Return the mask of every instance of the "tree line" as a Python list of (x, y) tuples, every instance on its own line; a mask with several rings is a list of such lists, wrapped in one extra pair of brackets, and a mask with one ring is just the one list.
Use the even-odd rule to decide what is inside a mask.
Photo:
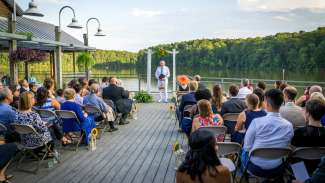
[[(180, 52), (177, 56), (177, 67), (196, 68), (209, 68), (216, 69), (220, 68), (243, 69), (276, 69), (280, 68), (294, 70), (302, 70), (325, 69), (325, 27), (321, 27), (316, 30), (309, 32), (302, 31), (293, 33), (279, 33), (275, 35), (263, 37), (240, 39), (203, 39), (166, 44), (150, 47), (154, 51), (153, 60), (155, 66), (161, 59), (168, 60), (172, 60), (172, 56), (165, 51), (175, 48)], [(143, 67), (147, 61), (145, 50), (140, 50), (138, 54), (138, 67)]]

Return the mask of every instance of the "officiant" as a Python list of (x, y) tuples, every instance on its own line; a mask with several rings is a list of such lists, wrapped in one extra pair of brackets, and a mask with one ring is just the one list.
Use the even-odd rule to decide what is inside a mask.
[(160, 61), (160, 65), (157, 68), (156, 73), (155, 71), (155, 76), (158, 81), (158, 87), (160, 98), (158, 102), (160, 102), (164, 101), (166, 104), (168, 101), (168, 78), (170, 77), (170, 73), (169, 69), (166, 65), (165, 61), (161, 60), (163, 61)]

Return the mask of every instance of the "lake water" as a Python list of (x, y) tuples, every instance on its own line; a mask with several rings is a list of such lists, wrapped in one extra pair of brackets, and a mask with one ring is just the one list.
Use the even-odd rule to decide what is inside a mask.
[[(191, 76), (198, 74), (204, 77), (232, 78), (244, 78), (266, 80), (282, 80), (283, 74), (282, 69), (276, 70), (267, 70), (269, 69), (255, 71), (253, 70), (236, 70), (226, 69), (214, 70), (207, 68), (180, 68), (180, 66), (177, 70), (177, 75), (183, 74)], [(146, 90), (146, 71), (145, 67), (138, 70), (136, 67), (131, 67), (129, 68), (116, 68), (112, 69), (108, 68), (98, 69), (92, 69), (92, 78), (95, 78), (99, 80), (104, 76), (117, 76), (123, 80), (123, 84), (128, 90), (133, 91), (138, 91), (139, 89)], [(300, 71), (285, 71), (284, 76), (285, 80), (306, 81), (315, 82), (313, 81), (321, 82), (325, 82), (325, 71), (304, 72)], [(33, 70), (30, 73), (30, 75), (35, 77), (41, 82), (45, 77), (49, 76), (49, 72)], [(152, 76), (152, 91), (157, 91), (157, 83), (156, 79)], [(307, 82), (298, 86), (297, 87), (301, 94), (304, 88), (304, 87), (309, 85), (309, 82)], [(219, 81), (211, 79), (206, 84), (210, 88)], [(170, 78), (169, 83), (169, 89), (172, 89), (172, 78)], [(69, 82), (73, 78), (64, 78), (65, 83)], [(223, 84), (224, 88), (228, 88), (229, 84)], [(239, 85), (240, 81), (233, 81), (235, 83)], [(272, 87), (272, 83), (268, 83), (268, 87)], [(153, 75), (155, 70), (153, 67), (152, 71)], [(65, 71), (65, 73), (69, 73), (72, 74), (72, 72)], [(172, 68), (170, 68), (170, 69), (172, 73)], [(140, 76), (140, 81), (138, 77), (138, 76)]]

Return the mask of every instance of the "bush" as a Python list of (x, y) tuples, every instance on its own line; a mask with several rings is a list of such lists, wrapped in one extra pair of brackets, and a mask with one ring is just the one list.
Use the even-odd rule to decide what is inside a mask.
[(139, 93), (138, 91), (134, 97), (138, 103), (149, 103), (153, 101), (153, 98), (148, 92), (144, 91), (140, 91)]

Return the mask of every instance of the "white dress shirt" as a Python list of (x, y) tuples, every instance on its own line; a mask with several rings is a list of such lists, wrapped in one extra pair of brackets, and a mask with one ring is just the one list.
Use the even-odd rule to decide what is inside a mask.
[[(250, 152), (254, 149), (259, 148), (284, 148), (288, 147), (290, 143), (293, 136), (293, 127), (291, 123), (285, 119), (280, 116), (280, 113), (275, 113), (269, 112), (266, 117), (257, 118), (253, 120), (248, 129), (245, 136), (244, 143), (244, 150)], [(260, 167), (264, 169), (270, 169), (275, 168), (282, 163), (281, 159), (275, 160), (268, 160), (261, 158), (256, 158), (252, 157), (251, 162)]]
[(246, 98), (246, 96), (253, 93), (252, 90), (251, 90), (247, 87), (244, 87), (240, 88), (238, 93), (237, 98)]

